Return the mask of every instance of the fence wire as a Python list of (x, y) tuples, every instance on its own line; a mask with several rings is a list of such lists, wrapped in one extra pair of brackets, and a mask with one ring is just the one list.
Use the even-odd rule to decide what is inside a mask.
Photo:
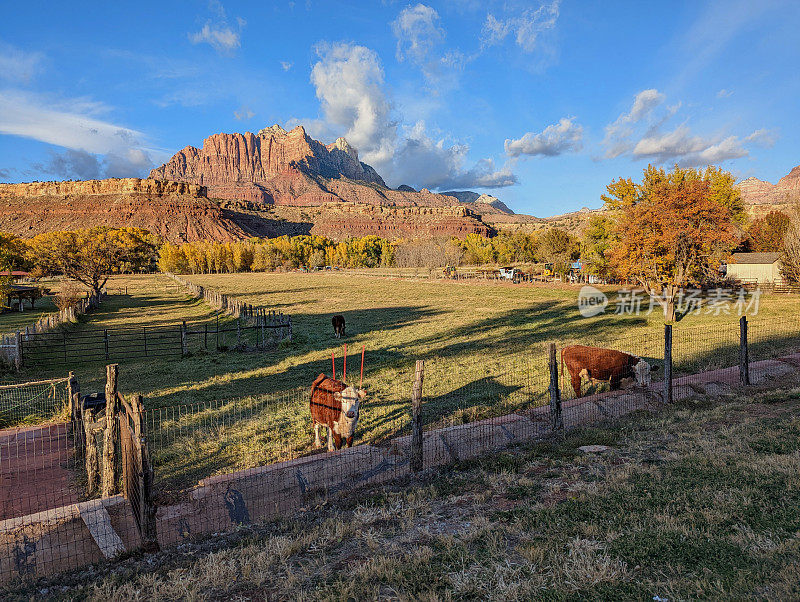
[[(153, 496), (157, 505), (157, 542), (164, 547), (314, 505), (344, 492), (409, 476), (416, 447), (411, 398), (416, 371), (410, 359), (399, 365), (392, 361), (371, 363), (363, 380), (366, 398), (361, 402), (353, 447), (327, 454), (326, 437), (316, 446), (309, 402), (311, 381), (278, 393), (146, 409), (143, 428), (154, 473)], [(491, 356), (474, 353), (468, 357), (426, 356), (420, 424), (423, 468), (440, 466), (546, 436), (558, 425), (566, 429), (595, 427), (636, 411), (662, 407), (670, 392), (674, 399), (729, 391), (740, 382), (740, 325), (733, 320), (710, 328), (676, 327), (672, 329), (672, 390), (665, 390), (665, 331), (658, 329), (613, 337), (585, 337), (559, 341), (554, 359), (560, 414), (553, 412), (549, 344), (535, 344), (525, 351), (498, 349)], [(85, 493), (86, 450), (71, 424), (6, 432), (0, 443), (3, 474), (16, 475), (14, 483), (37, 483), (31, 492), (4, 488), (3, 522), (0, 526), (0, 581), (23, 576), (44, 575), (114, 556), (121, 549), (134, 549), (142, 542), (131, 504), (118, 496), (100, 501)], [(771, 360), (800, 352), (800, 320), (794, 317), (781, 322), (751, 321), (748, 326), (750, 373), (782, 375)], [(359, 385), (352, 354), (347, 384)], [(94, 433), (94, 454), (102, 454), (103, 433)]]

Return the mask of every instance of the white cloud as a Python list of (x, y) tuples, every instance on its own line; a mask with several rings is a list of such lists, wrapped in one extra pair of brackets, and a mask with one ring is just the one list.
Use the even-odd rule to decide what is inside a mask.
[(390, 185), (396, 186), (403, 183), (417, 187), (439, 188), (456, 186), (465, 187), (497, 187), (516, 183), (516, 178), (508, 168), (496, 169), (490, 159), (481, 160), (471, 167), (464, 167), (469, 146), (456, 144), (446, 144), (444, 137), (434, 138), (428, 134), (424, 122), (420, 121), (409, 127), (402, 126), (400, 117), (393, 108), (385, 88), (384, 75), (379, 58), (375, 52), (362, 46), (341, 43), (320, 45), (317, 49), (319, 59), (312, 69), (311, 79), (321, 104), (322, 120), (291, 119), (289, 125), (301, 123), (314, 135), (326, 139), (342, 136), (359, 151), (360, 159), (376, 168)]
[(455, 49), (445, 50), (443, 46), (445, 39), (445, 30), (439, 25), (440, 18), (436, 10), (423, 4), (404, 8), (391, 24), (392, 31), (397, 40), (396, 59), (401, 62), (408, 60), (420, 68), (428, 83), (436, 86), (437, 92), (442, 87), (454, 87), (456, 78), (467, 60), (461, 51)]
[(774, 146), (779, 136), (777, 131), (764, 129), (758, 129), (745, 138), (745, 142), (750, 142), (762, 147), (769, 148)]
[(733, 91), (726, 89), (722, 89), (717, 92), (717, 98), (727, 98), (733, 95)]
[(439, 16), (436, 10), (423, 4), (417, 4), (414, 8), (410, 6), (401, 11), (396, 20), (391, 23), (392, 30), (397, 40), (397, 46), (396, 55), (398, 60), (402, 61), (406, 58), (418, 63), (424, 63), (436, 45), (444, 41), (445, 32), (439, 25)]
[(44, 57), (43, 53), (37, 52), (27, 53), (13, 46), (0, 42), (0, 77), (14, 83), (20, 83), (27, 84), (39, 70)]
[(483, 26), (481, 34), (481, 43), (485, 47), (501, 44), (510, 34), (514, 37), (516, 44), (525, 52), (530, 53), (540, 47), (541, 37), (544, 33), (555, 29), (559, 15), (560, 0), (555, 0), (549, 3), (544, 3), (535, 9), (531, 8), (524, 10), (520, 15), (503, 18), (498, 18), (489, 12)]
[(189, 40), (194, 44), (207, 43), (218, 52), (222, 54), (231, 54), (241, 46), (241, 32), (246, 24), (245, 20), (240, 17), (236, 17), (236, 30), (229, 25), (225, 10), (221, 3), (212, 0), (209, 5), (211, 10), (217, 13), (217, 20), (208, 20), (199, 32), (189, 34)]
[(506, 139), (505, 144), (505, 153), (511, 157), (518, 157), (522, 155), (537, 156), (557, 156), (567, 152), (576, 152), (582, 148), (583, 132), (583, 126), (575, 122), (575, 118), (561, 118), (559, 123), (547, 126), (543, 131), (538, 133), (528, 132), (518, 139)]
[(293, 66), (293, 63), (291, 62), (284, 61), (280, 61), (281, 66), (283, 70), (288, 72)]
[(0, 94), (0, 134), (19, 136), (36, 140), (75, 151), (54, 159), (47, 165), (52, 169), (50, 173), (65, 173), (70, 170), (75, 173), (95, 173), (88, 155), (103, 155), (105, 159), (96, 158), (103, 166), (104, 172), (118, 176), (125, 175), (129, 176), (142, 175), (152, 164), (150, 157), (152, 150), (145, 146), (145, 137), (141, 132), (103, 120), (101, 116), (110, 110), (104, 105), (85, 98), (58, 100), (17, 90), (2, 90)]
[(311, 80), (316, 89), (316, 94), (321, 103), (324, 116), (329, 124), (344, 129), (344, 137), (359, 150), (365, 162), (379, 164), (390, 160), (397, 128), (390, 118), (391, 106), (384, 91), (384, 75), (378, 54), (363, 46), (340, 43), (318, 45), (317, 51), (320, 59), (312, 68)]
[(248, 120), (255, 116), (255, 113), (248, 107), (242, 107), (238, 110), (234, 111), (234, 116), (237, 121), (241, 121)]
[(664, 127), (680, 110), (681, 104), (665, 105), (666, 96), (654, 89), (640, 91), (636, 96), (630, 111), (622, 114), (612, 123), (606, 127), (606, 134), (603, 144), (606, 149), (605, 158), (613, 158), (627, 154), (636, 159), (645, 159), (660, 163), (674, 162), (682, 166), (700, 166), (749, 156), (748, 144), (771, 146), (775, 141), (777, 133), (762, 129), (758, 130), (743, 138), (733, 135), (701, 135), (693, 133), (686, 121), (664, 132)]
[(434, 140), (427, 134), (424, 122), (418, 122), (413, 126), (406, 129), (393, 158), (393, 162), (387, 166), (387, 180), (396, 186), (402, 183), (432, 189), (475, 188), (493, 188), (509, 186), (517, 183), (517, 179), (508, 166), (496, 170), (493, 159), (481, 159), (471, 167), (465, 168), (466, 156), (469, 151), (469, 146), (461, 144), (447, 145), (444, 139)]
[(606, 133), (603, 143), (606, 147), (605, 158), (614, 158), (630, 150), (634, 146), (629, 139), (633, 134), (634, 130), (633, 126), (643, 120), (650, 117), (655, 109), (665, 101), (666, 96), (655, 89), (645, 89), (635, 95), (630, 111), (621, 114), (613, 123), (605, 127)]

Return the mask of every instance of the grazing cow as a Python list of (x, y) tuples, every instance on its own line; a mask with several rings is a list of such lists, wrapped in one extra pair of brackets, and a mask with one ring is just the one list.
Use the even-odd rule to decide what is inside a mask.
[(338, 338), (345, 336), (345, 318), (341, 315), (337, 315), (332, 317), (332, 324), (334, 329), (335, 337)]
[(579, 345), (563, 347), (561, 354), (562, 366), (562, 376), (565, 363), (570, 374), (572, 387), (577, 397), (581, 397), (581, 378), (585, 376), (594, 381), (608, 381), (612, 390), (620, 389), (623, 379), (635, 379), (637, 386), (648, 386), (651, 381), (651, 372), (657, 370), (657, 366), (651, 366), (643, 359), (620, 351)]
[(312, 384), (310, 400), (310, 410), (315, 433), (314, 447), (321, 447), (321, 442), (319, 432), (321, 426), (327, 427), (328, 441), (328, 450), (341, 449), (344, 443), (348, 447), (352, 447), (354, 435), (359, 415), (360, 404), (366, 396), (366, 391), (350, 386), (346, 386), (343, 382), (326, 377), (325, 374), (320, 374)]

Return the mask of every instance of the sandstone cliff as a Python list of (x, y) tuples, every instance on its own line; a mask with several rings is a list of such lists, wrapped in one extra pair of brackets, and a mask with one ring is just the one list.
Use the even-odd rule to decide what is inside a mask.
[(746, 179), (738, 184), (744, 200), (751, 205), (762, 205), (769, 204), (773, 205), (790, 203), (800, 201), (800, 166), (796, 166), (787, 175), (783, 177), (775, 184), (752, 177)]
[(248, 232), (239, 225), (215, 203), (206, 198), (204, 187), (197, 185), (148, 179), (129, 178), (67, 182), (38, 182), (22, 184), (0, 184), (0, 230), (26, 237), (31, 237), (43, 232), (100, 226), (144, 228), (171, 242), (210, 240), (233, 240), (247, 236)]

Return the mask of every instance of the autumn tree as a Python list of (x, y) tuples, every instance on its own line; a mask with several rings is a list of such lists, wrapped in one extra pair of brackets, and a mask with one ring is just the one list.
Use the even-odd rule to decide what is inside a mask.
[(662, 306), (667, 320), (674, 321), (683, 317), (676, 312), (676, 302), (680, 289), (703, 282), (716, 273), (720, 264), (736, 244), (739, 226), (745, 219), (743, 203), (732, 176), (716, 168), (702, 170), (674, 168), (671, 172), (648, 165), (640, 185), (627, 178), (613, 181), (607, 187), (608, 194), (602, 197), (614, 220), (613, 232), (616, 240), (609, 254), (611, 266), (620, 277), (637, 282)]
[(578, 248), (577, 240), (565, 230), (558, 228), (551, 228), (540, 234), (537, 240), (537, 257), (542, 261), (553, 264), (553, 268), (556, 273), (564, 274), (569, 270), (571, 261), (577, 256)]
[(747, 245), (750, 251), (757, 252), (782, 251), (783, 242), (790, 225), (790, 217), (781, 211), (772, 211), (765, 216), (754, 221), (748, 229), (748, 236)]
[(135, 228), (114, 229), (106, 227), (97, 227), (89, 229), (41, 234), (32, 239), (29, 249), (29, 259), (42, 274), (49, 275), (62, 274), (89, 287), (95, 294), (100, 292), (111, 274), (124, 272), (137, 271), (149, 268), (156, 256), (156, 242), (146, 230)]
[(581, 242), (581, 257), (584, 267), (588, 273), (603, 277), (609, 275), (610, 269), (608, 254), (614, 242), (614, 220), (606, 215), (592, 215), (588, 221), (582, 233)]

